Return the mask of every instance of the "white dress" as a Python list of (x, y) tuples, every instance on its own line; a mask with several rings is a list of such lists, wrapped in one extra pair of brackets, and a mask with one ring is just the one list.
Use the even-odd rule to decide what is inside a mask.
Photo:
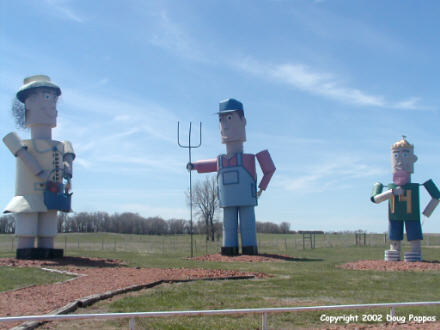
[[(16, 157), (16, 188), (15, 195), (6, 207), (3, 213), (20, 213), (43, 212), (47, 212), (48, 210), (44, 202), (44, 193), (46, 182), (37, 176), (33, 174), (21, 159)], [(72, 146), (69, 141), (59, 142), (61, 141), (38, 139), (33, 139), (29, 140), (21, 140), (27, 150), (38, 162), (42, 168), (50, 173), (49, 178), (50, 181), (61, 183), (63, 179), (63, 159), (64, 155), (69, 153), (74, 154)]]

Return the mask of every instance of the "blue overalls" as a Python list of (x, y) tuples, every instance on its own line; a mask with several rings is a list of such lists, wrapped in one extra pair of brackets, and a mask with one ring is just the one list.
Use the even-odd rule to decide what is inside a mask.
[(238, 214), (240, 218), (240, 229), (242, 241), (242, 247), (254, 247), (256, 252), (257, 243), (255, 213), (254, 208), (257, 204), (257, 200), (256, 181), (243, 165), (242, 153), (236, 153), (237, 165), (230, 167), (223, 167), (222, 154), (218, 158), (218, 172), (217, 177), (219, 204), (223, 209), (224, 214), (223, 229), (223, 247), (230, 248), (238, 248)]

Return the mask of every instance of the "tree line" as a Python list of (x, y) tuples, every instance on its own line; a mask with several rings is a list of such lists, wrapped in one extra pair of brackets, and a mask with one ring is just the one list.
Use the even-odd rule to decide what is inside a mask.
[[(190, 221), (183, 219), (170, 219), (166, 220), (160, 217), (150, 217), (146, 218), (136, 213), (129, 212), (109, 214), (106, 212), (81, 212), (69, 214), (59, 212), (58, 217), (58, 233), (82, 233), (105, 232), (129, 234), (152, 235), (165, 235), (186, 234), (190, 234)], [(201, 218), (193, 223), (193, 234), (205, 234), (209, 232), (209, 239), (213, 239), (214, 235), (219, 240), (222, 230), (222, 224), (218, 221), (213, 222), (212, 226), (208, 223), (209, 229), (207, 232), (207, 225), (205, 219)], [(257, 222), (257, 232), (264, 233), (289, 233), (290, 225), (285, 222), (278, 224), (267, 222)], [(0, 233), (5, 234), (11, 234), (15, 232), (15, 219), (13, 215), (5, 215), (0, 217)]]

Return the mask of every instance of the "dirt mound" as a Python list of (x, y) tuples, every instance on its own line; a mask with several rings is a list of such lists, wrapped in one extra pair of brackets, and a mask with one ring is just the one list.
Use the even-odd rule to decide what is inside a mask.
[(226, 262), (270, 262), (293, 261), (311, 261), (315, 259), (297, 258), (285, 255), (266, 254), (252, 255), (225, 256), (220, 254), (213, 254), (211, 255), (207, 255), (198, 257), (188, 258), (187, 259), (203, 261)]
[(431, 271), (435, 270), (440, 271), (440, 261), (431, 261), (413, 262), (397, 261), (399, 262), (380, 260), (359, 260), (359, 261), (347, 263), (339, 266), (338, 267), (346, 269), (357, 270), (368, 270), (391, 271)]

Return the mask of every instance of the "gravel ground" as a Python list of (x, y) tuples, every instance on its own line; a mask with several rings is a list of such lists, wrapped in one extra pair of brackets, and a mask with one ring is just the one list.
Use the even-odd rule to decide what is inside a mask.
[(368, 270), (391, 271), (425, 271), (440, 270), (440, 261), (432, 261), (412, 262), (408, 262), (400, 261), (396, 262), (381, 260), (361, 260), (345, 264), (340, 266), (341, 268), (355, 270)]
[[(260, 273), (252, 273), (229, 270), (188, 269), (128, 268), (121, 260), (73, 257), (66, 257), (61, 259), (51, 260), (19, 260), (12, 258), (0, 258), (0, 266), (19, 267), (34, 267), (55, 269), (82, 275), (68, 281), (24, 288), (0, 293), (0, 316), (7, 316), (46, 314), (78, 299), (135, 285), (148, 284), (163, 280), (169, 281), (239, 277), (252, 275), (258, 277), (266, 277), (267, 275)], [(345, 269), (360, 270), (400, 271), (425, 271), (440, 270), (440, 261), (410, 263), (406, 262), (387, 262), (383, 260), (361, 260), (338, 266)], [(268, 262), (299, 261), (303, 259), (287, 256), (266, 254), (255, 256), (242, 255), (231, 257), (216, 254), (193, 258), (197, 260), (221, 262)], [(358, 325), (352, 324), (344, 326), (328, 327), (328, 329), (440, 329), (440, 322), (420, 324), (410, 323), (403, 324), (393, 323), (378, 325)], [(0, 328), (6, 328), (4, 323)]]
[(228, 278), (248, 276), (264, 277), (264, 274), (259, 274), (229, 270), (188, 269), (180, 268), (169, 269), (151, 268), (128, 268), (118, 260), (108, 259), (82, 258), (66, 257), (58, 260), (19, 260), (12, 258), (0, 258), (0, 266), (21, 267), (34, 267), (56, 269), (82, 275), (77, 277), (73, 280), (12, 290), (0, 293), (0, 316), (9, 316), (45, 314), (62, 307), (78, 299), (93, 295), (137, 285), (149, 284), (159, 281), (177, 281), (184, 280)]

